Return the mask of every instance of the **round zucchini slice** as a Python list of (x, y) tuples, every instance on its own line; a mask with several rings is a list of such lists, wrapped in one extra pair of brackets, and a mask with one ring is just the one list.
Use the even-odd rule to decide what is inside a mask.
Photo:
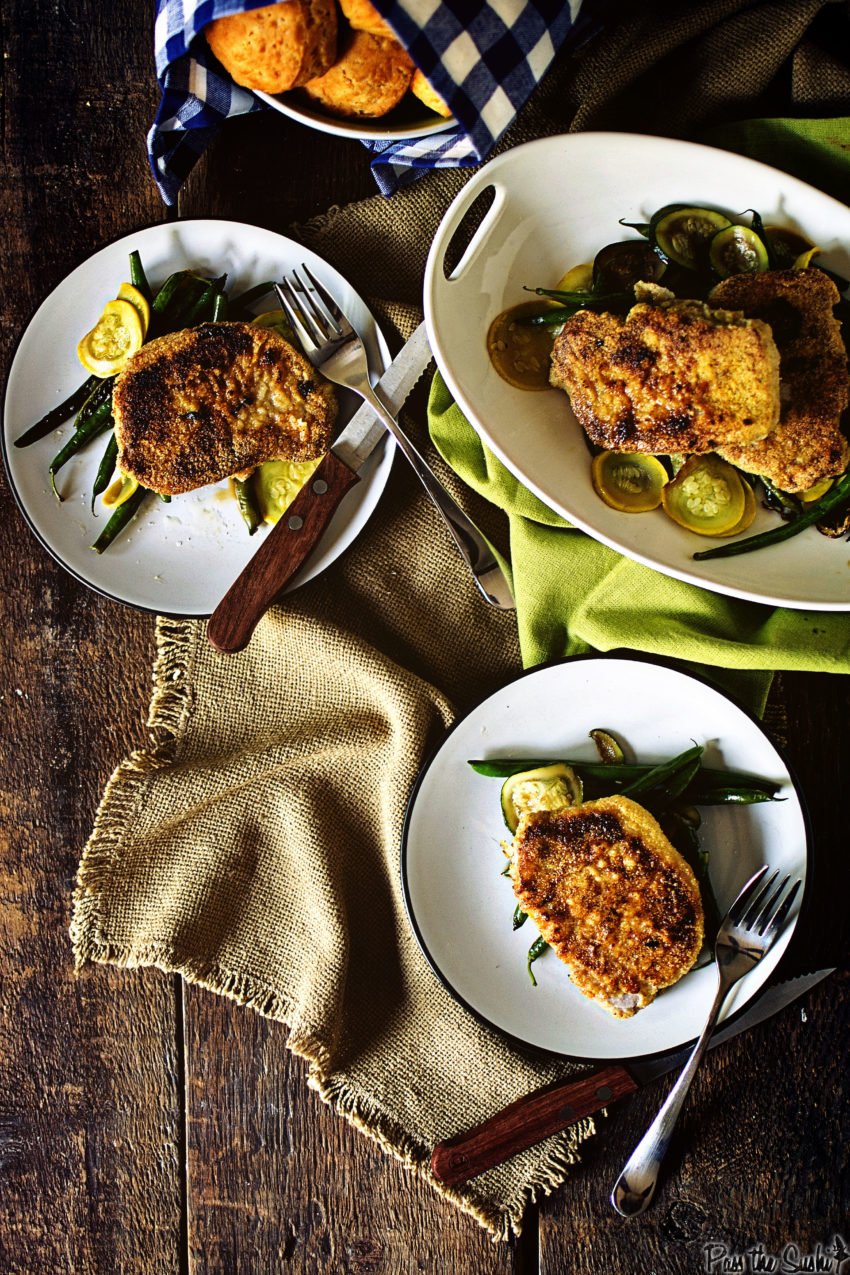
[(783, 227), (767, 226), (764, 232), (774, 258), (775, 268), (780, 269), (786, 269), (793, 268), (797, 260), (813, 248), (811, 242), (795, 231)]
[(794, 260), (792, 268), (797, 270), (806, 269), (810, 267), (815, 256), (819, 254), (821, 250), (816, 246), (812, 246), (804, 251)]
[(748, 529), (753, 522), (757, 511), (756, 498), (752, 487), (744, 478), (740, 478), (744, 494), (744, 511), (739, 521), (729, 530), (725, 532), (705, 533), (726, 536), (735, 536)]
[(693, 270), (699, 270), (705, 263), (708, 256), (708, 245), (715, 234), (732, 223), (726, 215), (711, 209), (696, 207), (678, 208), (669, 213), (654, 225), (655, 247), (666, 259)]
[(801, 492), (796, 493), (798, 499), (807, 504), (820, 499), (834, 485), (835, 479), (832, 477), (824, 477), (819, 480), (809, 488)]
[(625, 762), (625, 754), (618, 740), (609, 732), (599, 728), (594, 728), (588, 733), (595, 743), (601, 762), (608, 764), (621, 764)]
[(737, 533), (745, 516), (747, 503), (745, 484), (735, 468), (712, 453), (704, 456), (691, 456), (674, 479), (665, 486), (662, 492), (662, 507), (673, 520), (686, 529), (704, 535), (732, 535)]
[(607, 505), (622, 512), (638, 513), (653, 510), (661, 504), (663, 490), (668, 481), (668, 475), (662, 463), (653, 455), (603, 451), (594, 457), (591, 468), (592, 483), (596, 492)]
[(515, 834), (521, 816), (529, 811), (542, 810), (555, 810), (567, 806), (580, 804), (583, 798), (582, 784), (572, 768), (563, 763), (555, 763), (548, 766), (517, 773), (507, 778), (501, 789), (501, 801), (504, 820), (510, 831)]
[(593, 265), (593, 291), (601, 293), (631, 292), (637, 282), (657, 282), (665, 272), (666, 264), (649, 243), (639, 240), (632, 240), (609, 244), (597, 253)]
[(749, 227), (737, 224), (726, 227), (713, 236), (710, 242), (709, 255), (711, 266), (721, 278), (744, 273), (755, 274), (765, 272), (769, 266), (769, 259), (766, 245), (757, 233)]
[(493, 320), (487, 335), (487, 349), (491, 364), (497, 373), (512, 386), (521, 390), (539, 391), (550, 389), (549, 376), (552, 349), (555, 337), (554, 329), (545, 325), (536, 326), (527, 322), (530, 318), (545, 312), (547, 305), (537, 300), (518, 304), (502, 312)]
[(593, 263), (581, 263), (574, 266), (565, 273), (555, 286), (555, 290), (570, 292), (590, 292), (593, 285)]

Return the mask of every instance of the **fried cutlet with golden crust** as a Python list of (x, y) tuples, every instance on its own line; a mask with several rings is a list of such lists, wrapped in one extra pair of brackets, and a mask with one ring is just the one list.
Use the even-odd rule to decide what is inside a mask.
[(511, 869), (514, 891), (524, 911), (536, 922), (543, 936), (569, 968), (571, 978), (581, 992), (604, 1005), (615, 1017), (629, 1017), (652, 1001), (660, 990), (676, 982), (693, 966), (703, 941), (704, 920), (699, 886), (690, 867), (670, 843), (651, 814), (628, 797), (614, 796), (574, 806), (529, 812), (521, 819), (512, 847)]
[(823, 478), (841, 474), (850, 460), (850, 447), (840, 428), (840, 419), (850, 399), (847, 353), (833, 309), (841, 297), (831, 279), (817, 268), (731, 276), (711, 290), (710, 303), (733, 308), (770, 325), (780, 355), (781, 409), (779, 427), (761, 442), (725, 444), (718, 450), (726, 460), (752, 474), (766, 477), (784, 492), (804, 491)]
[(779, 356), (768, 325), (727, 311), (712, 310), (702, 302), (673, 300), (636, 304), (624, 319), (612, 314), (582, 310), (566, 321), (554, 344), (550, 382), (568, 393), (574, 413), (592, 441), (607, 450), (657, 454), (710, 452), (727, 443), (751, 442), (766, 437), (779, 420)]
[(311, 460), (327, 450), (336, 413), (336, 396), (331, 386), (315, 372), (310, 363), (274, 330), (249, 323), (215, 323), (174, 333), (149, 342), (130, 360), (116, 381), (113, 397), (118, 468), (149, 489), (165, 494), (177, 494), (250, 470), (266, 460)]

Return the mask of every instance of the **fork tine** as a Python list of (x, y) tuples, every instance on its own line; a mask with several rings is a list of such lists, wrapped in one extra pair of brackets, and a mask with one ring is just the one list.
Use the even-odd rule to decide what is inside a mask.
[(781, 930), (790, 909), (801, 886), (801, 881), (797, 878), (785, 898), (768, 919), (761, 933), (764, 939), (773, 939)]
[(757, 889), (765, 874), (768, 870), (768, 865), (763, 865), (749, 880), (742, 888), (728, 912), (728, 916), (735, 924), (739, 923), (740, 919), (753, 896), (753, 891)]
[(345, 335), (344, 329), (347, 322), (337, 304), (312, 273), (306, 264), (302, 263), (301, 269), (307, 277), (311, 286), (311, 291), (305, 288), (314, 307), (320, 312), (328, 323), (335, 329), (335, 334), (339, 336)]
[[(747, 927), (761, 934), (768, 921), (773, 914), (790, 880), (790, 875), (786, 875), (764, 900), (759, 900), (760, 906), (754, 920), (747, 920)], [(775, 873), (770, 883), (772, 885), (778, 873)]]
[(315, 352), (317, 345), (317, 340), (304, 324), (303, 320), (304, 316), (291, 284), (288, 279), (284, 279), (280, 284), (275, 284), (275, 289), (282, 306), (306, 353)]
[(343, 336), (349, 336), (354, 330), (336, 301), (323, 285), (312, 273), (306, 264), (302, 262), (302, 269), (310, 280), (314, 290), (328, 311), (333, 317)]
[(744, 915), (739, 923), (742, 927), (750, 929), (754, 928), (755, 919), (762, 913), (766, 900), (773, 889), (779, 875), (778, 871), (774, 871), (770, 877), (765, 878), (761, 887), (756, 895), (752, 897)]
[(314, 298), (307, 285), (296, 270), (292, 270), (292, 275), (295, 285), (292, 290), (300, 306), (303, 319), (319, 333), (320, 343), (325, 345), (341, 336), (341, 331), (334, 320), (330, 320), (330, 331), (327, 317), (319, 309)]
[(310, 290), (297, 271), (293, 270), (289, 283), (294, 301), (301, 312), (301, 319), (315, 334), (320, 346), (325, 346), (338, 335), (335, 323), (330, 333), (324, 316), (318, 310), (310, 294)]

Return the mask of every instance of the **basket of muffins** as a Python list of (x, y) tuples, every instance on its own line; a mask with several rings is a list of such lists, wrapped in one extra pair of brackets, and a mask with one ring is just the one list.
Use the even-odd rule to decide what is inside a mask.
[(368, 0), (281, 0), (281, 2), (214, 20), (204, 32), (211, 51), (236, 83), (250, 89), (275, 109), (310, 126), (327, 132), (379, 139), (420, 137), (453, 126), (451, 112), (396, 38), (391, 28)]

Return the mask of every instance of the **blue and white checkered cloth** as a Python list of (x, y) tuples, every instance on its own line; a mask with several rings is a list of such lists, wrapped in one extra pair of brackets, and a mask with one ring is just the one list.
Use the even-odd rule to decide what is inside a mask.
[[(408, 141), (363, 141), (374, 155), (372, 170), (379, 188), (387, 196), (431, 168), (475, 165), (483, 161), (530, 96), (569, 34), (581, 29), (575, 22), (582, 0), (380, 0), (373, 0), (376, 9), (385, 17), (412, 58), (451, 110), (458, 124), (450, 130)], [(248, 90), (236, 86), (211, 53), (200, 33), (215, 18), (263, 6), (269, 0), (157, 0), (155, 31), (156, 70), (163, 96), (148, 138), (148, 152), (153, 173), (166, 204), (174, 204), (182, 182), (227, 118), (261, 109), (266, 105)]]

